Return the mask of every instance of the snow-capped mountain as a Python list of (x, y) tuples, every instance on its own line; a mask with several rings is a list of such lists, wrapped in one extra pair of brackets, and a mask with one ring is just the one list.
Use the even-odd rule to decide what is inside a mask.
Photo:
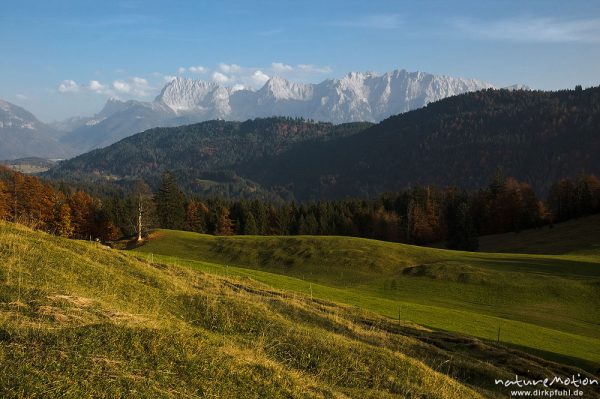
[(293, 82), (277, 77), (270, 78), (263, 87), (257, 91), (245, 90), (236, 90), (211, 83), (183, 78), (176, 78), (165, 86), (155, 101), (164, 104), (179, 115), (194, 114), (209, 119), (221, 118), (238, 120), (262, 116), (297, 116), (336, 123), (356, 121), (366, 121), (377, 122), (389, 116), (421, 107), (430, 102), (466, 92), (494, 87), (492, 85), (478, 80), (457, 78), (401, 70), (383, 74), (352, 72), (340, 79), (330, 79), (318, 84), (305, 84)]
[(73, 154), (73, 151), (58, 143), (55, 139), (59, 134), (58, 132), (49, 126), (42, 123), (31, 113), (20, 107), (5, 101), (0, 100), (0, 159), (6, 160), (34, 156), (40, 156), (50, 158), (61, 158)]
[(82, 152), (108, 145), (128, 136), (152, 127), (174, 126), (214, 119), (245, 120), (258, 117), (281, 116), (302, 117), (319, 121), (338, 123), (361, 121), (378, 122), (392, 115), (409, 111), (446, 97), (493, 87), (488, 83), (476, 80), (400, 70), (383, 74), (352, 72), (340, 79), (329, 79), (317, 84), (306, 84), (289, 81), (280, 77), (272, 77), (259, 90), (253, 90), (222, 86), (216, 83), (178, 77), (165, 85), (158, 96), (151, 102), (109, 100), (103, 110), (93, 117), (80, 120), (77, 128), (61, 140)]

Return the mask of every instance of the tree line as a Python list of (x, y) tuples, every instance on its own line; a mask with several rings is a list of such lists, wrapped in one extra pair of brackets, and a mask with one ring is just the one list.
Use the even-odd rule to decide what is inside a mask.
[(202, 198), (184, 193), (174, 175), (168, 172), (163, 174), (159, 188), (154, 192), (141, 180), (129, 192), (115, 191), (97, 198), (63, 183), (47, 182), (3, 168), (0, 171), (0, 218), (25, 224), (31, 227), (66, 237), (107, 241), (128, 237), (142, 240), (152, 228), (185, 230), (216, 235), (333, 235), (353, 236), (420, 245), (444, 241), (450, 249), (478, 250), (478, 235), (503, 233), (537, 227), (600, 212), (600, 182), (594, 175), (582, 175), (575, 179), (563, 179), (553, 185), (545, 201), (541, 200), (527, 183), (504, 177), (499, 171), (488, 186), (471, 193), (455, 188), (415, 187), (398, 192), (384, 194), (374, 199), (353, 199), (296, 203), (273, 203), (260, 200), (226, 200), (218, 198)]
[(32, 228), (65, 237), (81, 239), (98, 239), (104, 241), (114, 240), (120, 237), (121, 231), (113, 222), (102, 201), (89, 195), (85, 191), (76, 190), (63, 184), (54, 185), (43, 181), (36, 177), (23, 174), (11, 170), (0, 165), (0, 219), (7, 220), (26, 225)]
[(503, 233), (537, 227), (600, 212), (600, 182), (594, 175), (583, 175), (575, 179), (564, 179), (554, 184), (546, 201), (540, 200), (529, 184), (505, 177), (499, 171), (487, 187), (471, 193), (455, 188), (416, 187), (399, 192), (384, 194), (375, 199), (355, 199), (277, 204), (256, 200), (225, 200), (217, 198), (201, 198), (184, 194), (173, 175), (166, 171), (157, 192), (153, 194), (146, 188), (138, 191), (137, 200), (147, 212), (140, 217), (147, 228), (158, 227), (218, 235), (338, 235), (362, 237), (421, 245), (443, 241), (452, 249), (477, 250), (479, 235)]

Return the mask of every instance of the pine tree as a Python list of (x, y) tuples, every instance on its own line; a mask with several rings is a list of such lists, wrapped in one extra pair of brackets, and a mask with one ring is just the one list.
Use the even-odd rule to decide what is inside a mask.
[(447, 210), (447, 247), (450, 249), (472, 251), (476, 251), (479, 246), (478, 236), (471, 215), (468, 203), (464, 200), (460, 200), (453, 202), (449, 202)]
[(255, 218), (251, 212), (248, 212), (244, 221), (244, 228), (243, 233), (246, 235), (254, 235), (258, 234), (258, 230)]
[(311, 212), (305, 217), (302, 215), (299, 222), (298, 233), (300, 235), (317, 235), (319, 230), (319, 225), (315, 215)]
[(159, 222), (162, 228), (171, 229), (182, 229), (185, 221), (185, 197), (183, 193), (180, 189), (174, 176), (169, 172), (165, 172), (162, 178), (161, 185), (155, 197), (155, 200)]

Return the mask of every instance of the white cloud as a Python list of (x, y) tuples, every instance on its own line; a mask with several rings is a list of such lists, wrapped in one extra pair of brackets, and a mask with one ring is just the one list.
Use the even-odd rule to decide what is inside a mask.
[(22, 100), (22, 101), (30, 99), (25, 95), (23, 94), (18, 93), (20, 94), (16, 94), (15, 96), (18, 100)]
[(191, 66), (188, 68), (189, 72), (199, 74), (203, 74), (209, 71), (208, 70), (208, 69), (203, 66)]
[(184, 67), (179, 67), (177, 71), (179, 74), (183, 74), (187, 72), (185, 71), (188, 70)]
[(131, 91), (131, 87), (128, 83), (121, 80), (115, 80), (112, 85), (113, 89), (120, 93), (126, 94), (130, 92)]
[(385, 29), (396, 29), (400, 27), (402, 23), (401, 15), (397, 14), (374, 14), (355, 18), (333, 21), (330, 25), (332, 26), (348, 28)]
[(255, 85), (263, 85), (269, 80), (269, 76), (264, 73), (260, 70), (257, 70), (252, 74), (251, 79)]
[(454, 26), (463, 32), (478, 38), (485, 38), (523, 42), (541, 42), (560, 43), (577, 42), (600, 43), (600, 18), (578, 19), (564, 19), (544, 17), (517, 17), (492, 21), (477, 21), (469, 19), (454, 20)]
[(124, 79), (119, 79), (115, 80), (111, 83), (103, 83), (97, 80), (90, 80), (87, 85), (80, 85), (72, 80), (64, 80), (59, 85), (58, 90), (63, 93), (90, 93), (119, 98), (123, 96), (147, 100), (151, 98), (160, 88), (164, 83), (163, 75), (152, 75), (161, 80), (152, 84), (146, 78), (134, 76)]
[[(321, 75), (330, 73), (332, 69), (328, 66), (320, 66), (312, 64), (302, 64), (294, 65), (281, 62), (272, 62), (271, 64), (261, 67), (247, 67), (237, 64), (230, 64), (222, 63), (211, 69), (199, 65), (179, 68), (189, 73), (201, 74), (203, 78), (231, 88), (235, 90), (250, 89), (259, 89), (273, 76), (280, 76), (286, 79), (304, 82), (313, 81)], [(111, 81), (91, 80), (86, 84), (79, 84), (73, 80), (63, 80), (58, 86), (58, 90), (63, 93), (77, 93), (81, 95), (97, 95), (113, 97), (124, 99), (136, 99), (144, 101), (149, 101), (156, 96), (164, 85), (176, 79), (178, 75), (170, 75), (157, 72), (153, 72), (143, 77), (138, 76), (118, 77)]]
[(148, 81), (144, 78), (137, 77), (133, 77), (132, 80), (135, 85), (140, 86), (146, 86), (148, 85)]
[(78, 84), (73, 80), (64, 80), (59, 84), (58, 89), (58, 91), (62, 93), (74, 93), (79, 92), (80, 88)]
[(219, 66), (220, 71), (224, 73), (237, 73), (241, 72), (242, 68), (242, 67), (236, 64), (230, 64), (220, 63)]
[(300, 64), (296, 67), (300, 70), (306, 73), (317, 74), (327, 74), (332, 72), (332, 71), (331, 67), (327, 66), (318, 66), (311, 64)]
[(90, 81), (88, 86), (90, 91), (97, 93), (103, 94), (106, 93), (107, 87), (96, 80), (91, 80), (93, 81)]
[(293, 70), (293, 67), (284, 63), (278, 62), (274, 62), (271, 64), (271, 68), (274, 72), (279, 73), (291, 71)]
[(221, 84), (225, 84), (230, 82), (231, 78), (220, 72), (214, 72), (212, 75), (212, 79), (217, 83)]

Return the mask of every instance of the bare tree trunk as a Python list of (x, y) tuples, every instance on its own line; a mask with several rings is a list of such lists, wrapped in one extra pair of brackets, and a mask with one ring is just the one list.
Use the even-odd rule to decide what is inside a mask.
[(142, 197), (140, 193), (138, 200), (138, 210), (137, 231), (138, 235), (137, 239), (137, 243), (142, 241), (142, 222), (143, 210)]

